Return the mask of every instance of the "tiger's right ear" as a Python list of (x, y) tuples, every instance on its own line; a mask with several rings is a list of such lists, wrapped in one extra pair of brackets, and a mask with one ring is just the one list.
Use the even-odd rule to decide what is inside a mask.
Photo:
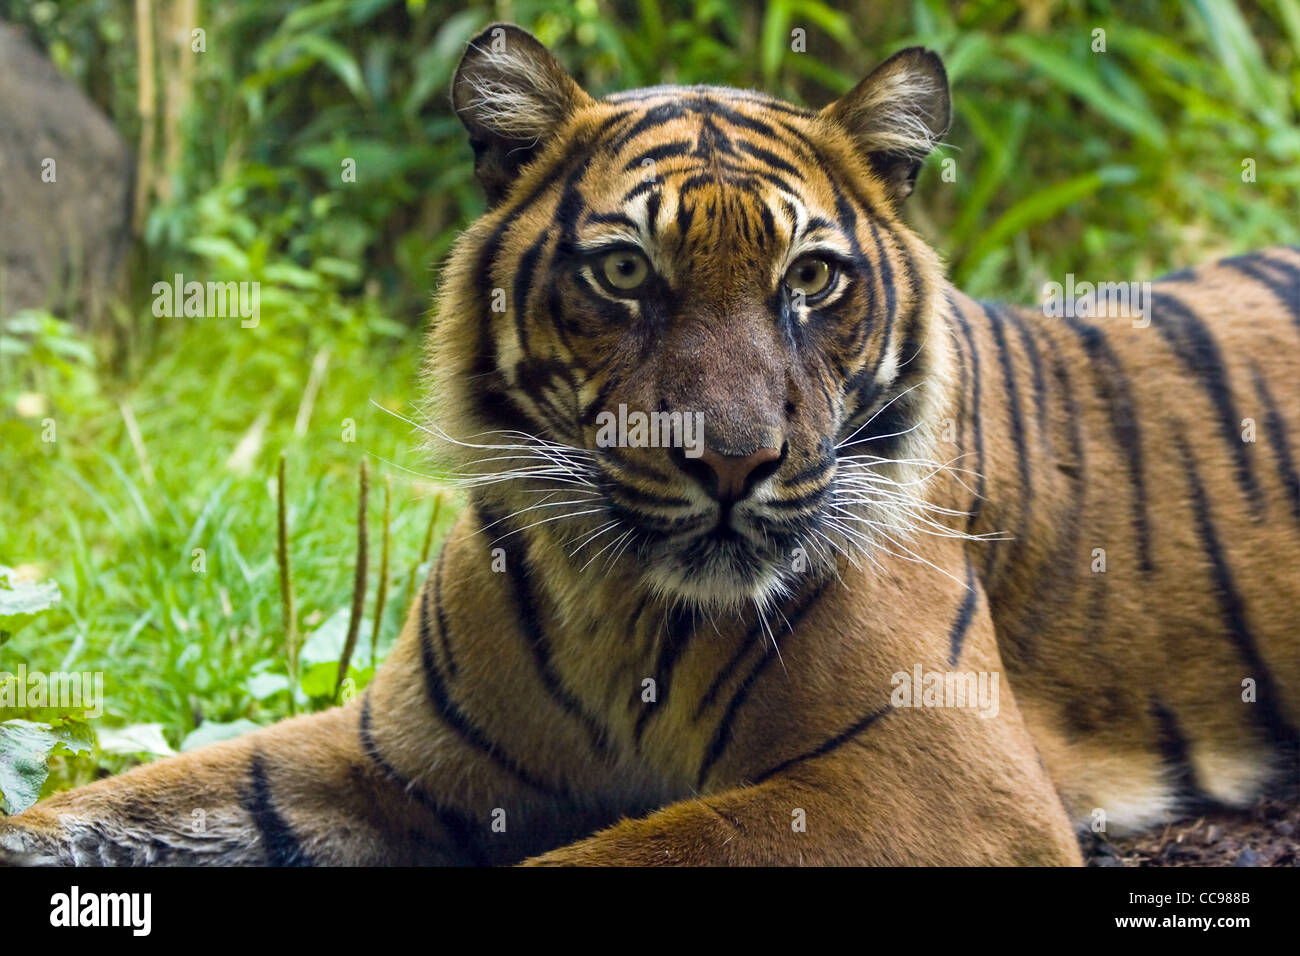
[(882, 181), (895, 205), (912, 193), (916, 177), (926, 157), (948, 129), (951, 117), (949, 84), (944, 66), (937, 53), (918, 47), (903, 49), (884, 62), (847, 94), (824, 109), (821, 114), (847, 131)]
[(475, 171), (490, 206), (499, 203), (523, 166), (533, 159), (578, 108), (592, 101), (539, 40), (513, 24), (493, 24), (471, 40), (452, 81), (452, 105), (467, 130), (475, 156)]

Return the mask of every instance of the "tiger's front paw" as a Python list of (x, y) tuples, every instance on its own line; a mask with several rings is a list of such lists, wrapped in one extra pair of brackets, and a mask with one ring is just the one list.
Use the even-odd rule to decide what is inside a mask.
[(9, 820), (0, 820), (0, 866), (115, 866), (157, 862), (153, 855), (143, 855), (135, 851), (128, 841), (79, 815), (68, 813), (53, 815), (33, 811)]
[(51, 836), (21, 825), (6, 821), (0, 820), (0, 866), (57, 866), (62, 862), (57, 851), (58, 841)]

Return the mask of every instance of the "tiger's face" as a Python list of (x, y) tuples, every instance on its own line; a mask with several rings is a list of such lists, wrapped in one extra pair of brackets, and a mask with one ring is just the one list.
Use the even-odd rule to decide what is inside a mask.
[(599, 574), (620, 559), (664, 596), (714, 610), (775, 597), (796, 576), (891, 527), (902, 497), (889, 485), (909, 476), (924, 422), (934, 364), (925, 342), (938, 274), (932, 255), (895, 216), (924, 154), (948, 122), (947, 82), (934, 55), (905, 50), (837, 104), (814, 113), (756, 93), (709, 87), (640, 89), (593, 101), (531, 36), (513, 27), (494, 27), (473, 42), (456, 76), (453, 104), (467, 126), (491, 209), (455, 247), (441, 299), (432, 368), (439, 395), (437, 412), (457, 425), (450, 442), (481, 500), (518, 527), (544, 524), (574, 562)]

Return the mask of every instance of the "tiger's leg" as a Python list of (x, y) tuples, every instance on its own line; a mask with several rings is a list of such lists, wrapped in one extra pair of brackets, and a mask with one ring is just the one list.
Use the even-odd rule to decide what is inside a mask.
[[(805, 614), (780, 649), (782, 665), (750, 672), (739, 705), (727, 708), (727, 733), (710, 735), (726, 745), (707, 749), (697, 775), (699, 797), (678, 802), (640, 818), (625, 820), (590, 837), (527, 861), (531, 865), (1081, 865), (1076, 834), (1007, 681), (986, 596), (972, 575), (963, 589), (957, 578), (934, 575), (927, 601), (917, 602), (889, 592), (890, 578), (882, 578), (876, 591), (835, 587)], [(944, 679), (937, 697), (922, 693), (914, 674)], [(948, 694), (947, 677), (975, 678), (962, 696)], [(927, 554), (952, 566), (959, 559), (941, 546)], [(808, 640), (814, 634), (837, 636), (836, 642)], [(910, 698), (900, 693), (905, 683), (913, 688)], [(810, 695), (813, 687), (835, 689)]]
[[(403, 633), (362, 698), (343, 708), (288, 720), (243, 737), (157, 762), (82, 788), (54, 795), (14, 818), (0, 820), (0, 863), (115, 864), (166, 862), (181, 864), (510, 864), (595, 831), (618, 817), (614, 810), (574, 796), (563, 783), (587, 762), (583, 731), (562, 708), (533, 694), (534, 655), (525, 640), (508, 641), (513, 611), (501, 579), (480, 556), (484, 551), (470, 515), (463, 514), (439, 558), (444, 572), (431, 574), (409, 614)], [(618, 768), (604, 767), (600, 780), (619, 780)]]
[[(677, 803), (639, 819), (625, 820), (586, 839), (525, 861), (534, 865), (1082, 865), (1078, 841), (1058, 797), (1021, 724), (1018, 732), (1004, 732), (976, 716), (915, 710), (886, 732), (887, 724), (903, 714), (888, 714), (818, 751), (789, 761), (782, 769), (752, 784)], [(905, 724), (915, 716), (950, 724), (910, 734)]]
[(22, 864), (88, 865), (175, 864), (400, 864), (473, 862), (455, 822), (406, 795), (365, 752), (361, 701), (352, 706), (289, 720), (241, 738), (150, 764), (79, 789), (56, 794), (10, 820), (0, 820), (0, 861)]

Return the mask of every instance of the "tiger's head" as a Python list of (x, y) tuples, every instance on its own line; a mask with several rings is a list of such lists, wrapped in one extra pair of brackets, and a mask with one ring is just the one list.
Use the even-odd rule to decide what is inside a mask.
[(949, 125), (949, 86), (939, 57), (918, 47), (897, 53), (839, 101), (813, 112), (756, 92), (710, 87), (656, 87), (591, 98), (535, 38), (516, 27), (498, 24), (472, 40), (453, 80), (453, 107), (466, 128), (489, 209), (458, 241), (442, 277), (429, 368), (440, 449), (503, 535), (531, 525), (585, 573), (638, 581), (671, 600), (715, 611), (776, 598), (799, 576), (908, 531), (931, 458), (931, 435), (951, 360), (945, 335), (931, 335), (943, 283), (936, 256), (897, 217), (923, 159)]

